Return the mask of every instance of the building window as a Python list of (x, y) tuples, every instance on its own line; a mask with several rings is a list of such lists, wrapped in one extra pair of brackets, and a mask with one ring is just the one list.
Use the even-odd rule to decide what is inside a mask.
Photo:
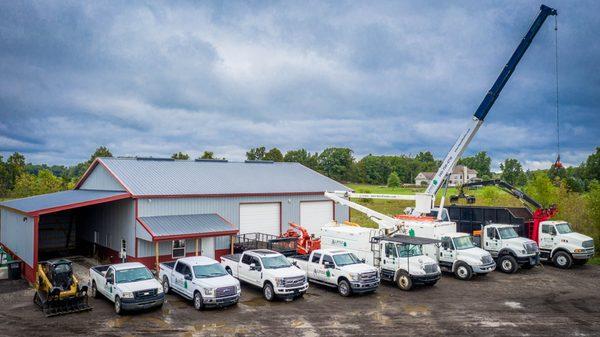
[(173, 241), (172, 250), (172, 257), (175, 258), (180, 258), (185, 256), (185, 245), (186, 241), (184, 240), (175, 240)]

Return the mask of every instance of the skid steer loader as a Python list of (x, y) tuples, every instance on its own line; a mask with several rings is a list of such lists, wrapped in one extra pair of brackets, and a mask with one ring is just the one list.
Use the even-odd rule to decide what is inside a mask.
[(34, 303), (39, 306), (47, 317), (85, 311), (93, 309), (88, 305), (87, 286), (80, 286), (78, 281), (73, 272), (71, 261), (64, 259), (56, 259), (38, 263), (37, 278), (35, 285), (36, 292), (34, 296)]

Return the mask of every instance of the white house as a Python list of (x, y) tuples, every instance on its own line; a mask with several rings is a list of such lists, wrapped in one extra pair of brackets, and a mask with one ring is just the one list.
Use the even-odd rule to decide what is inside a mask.
[[(468, 167), (461, 165), (457, 165), (453, 170), (450, 176), (448, 184), (450, 186), (456, 186), (464, 183), (473, 181), (473, 180), (477, 179), (477, 171), (473, 169), (469, 169)], [(428, 185), (431, 181), (435, 175), (435, 172), (420, 172), (415, 179), (415, 185)]]

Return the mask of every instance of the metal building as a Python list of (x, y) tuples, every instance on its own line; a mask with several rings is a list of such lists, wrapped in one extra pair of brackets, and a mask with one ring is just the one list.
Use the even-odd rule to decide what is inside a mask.
[(73, 190), (7, 201), (0, 204), (0, 242), (5, 249), (24, 261), (24, 275), (30, 281), (34, 280), (37, 263), (48, 258), (74, 254), (95, 255), (108, 258), (115, 263), (126, 255), (128, 261), (139, 261), (154, 269), (156, 263), (182, 256), (198, 254), (217, 258), (229, 251), (230, 237), (238, 234), (257, 232), (278, 235), (287, 230), (289, 221), (299, 223), (315, 234), (322, 225), (334, 220), (341, 222), (349, 220), (349, 208), (337, 205), (323, 196), (324, 191), (349, 190), (344, 186), (298, 163), (248, 162), (232, 162), (213, 160), (188, 161), (146, 158), (96, 158)]

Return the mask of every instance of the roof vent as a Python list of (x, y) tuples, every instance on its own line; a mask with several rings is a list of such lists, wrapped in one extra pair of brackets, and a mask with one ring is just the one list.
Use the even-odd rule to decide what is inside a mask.
[(228, 160), (226, 159), (203, 159), (199, 158), (194, 160), (197, 162), (228, 162)]
[(265, 160), (245, 160), (245, 163), (250, 163), (267, 164), (273, 164), (274, 162), (275, 161)]
[(143, 161), (175, 161), (175, 159), (171, 158), (150, 157), (149, 157), (136, 157), (136, 160)]

